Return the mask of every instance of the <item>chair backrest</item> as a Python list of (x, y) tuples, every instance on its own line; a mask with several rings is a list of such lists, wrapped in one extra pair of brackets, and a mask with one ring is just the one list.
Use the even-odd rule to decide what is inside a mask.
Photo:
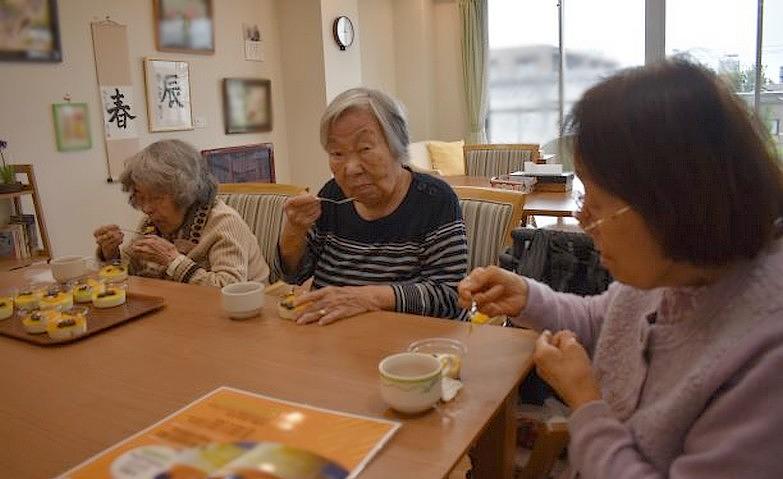
[(492, 177), (511, 173), (523, 169), (525, 161), (537, 161), (539, 157), (539, 144), (475, 144), (463, 146), (466, 175), (473, 176)]
[(467, 234), (469, 255), (468, 262), (469, 271), (478, 266), (485, 266), (497, 264), (500, 253), (512, 242), (511, 231), (520, 224), (523, 213), (526, 194), (515, 191), (487, 188), (454, 186), (454, 190), (459, 199)]
[(289, 184), (251, 182), (246, 183), (223, 183), (218, 185), (218, 189), (219, 193), (242, 193), (266, 195), (285, 195), (290, 196), (298, 194), (302, 192), (309, 191), (307, 187)]
[[(257, 238), (261, 251), (268, 264), (273, 264), (273, 260), (277, 252), (277, 245), (283, 218), (283, 205), (288, 197), (307, 191), (306, 187), (283, 184), (253, 183), (244, 183), (240, 184), (220, 184), (218, 196), (229, 206), (235, 209), (245, 221)], [(280, 279), (274, 268), (270, 268), (269, 283), (273, 283)]]

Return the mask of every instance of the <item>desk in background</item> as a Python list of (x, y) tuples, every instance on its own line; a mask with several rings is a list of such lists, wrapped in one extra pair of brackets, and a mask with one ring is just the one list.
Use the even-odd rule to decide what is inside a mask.
[[(530, 217), (538, 215), (543, 216), (562, 217), (572, 217), (577, 208), (576, 202), (574, 198), (574, 191), (567, 192), (533, 192), (527, 194), (521, 223), (523, 226), (528, 224)], [(490, 181), (490, 177), (456, 176), (444, 176), (440, 178), (453, 186), (492, 187)], [(574, 188), (578, 190), (582, 188), (581, 183), (575, 182)]]

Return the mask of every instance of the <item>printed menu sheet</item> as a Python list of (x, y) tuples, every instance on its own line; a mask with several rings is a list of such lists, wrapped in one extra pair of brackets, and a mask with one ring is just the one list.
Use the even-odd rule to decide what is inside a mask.
[(196, 479), (200, 478), (249, 479), (292, 479), (296, 478), (331, 479), (354, 478), (400, 427), (400, 423), (317, 408), (263, 396), (228, 387), (220, 387), (157, 423), (84, 462), (60, 477), (78, 479), (112, 478), (117, 479)]

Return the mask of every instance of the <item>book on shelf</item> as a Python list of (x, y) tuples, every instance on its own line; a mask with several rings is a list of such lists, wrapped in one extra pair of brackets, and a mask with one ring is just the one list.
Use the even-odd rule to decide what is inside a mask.
[(36, 221), (35, 215), (31, 214), (20, 214), (18, 215), (11, 215), (9, 219), (9, 224), (20, 224), (24, 226), (27, 238), (27, 243), (28, 251), (31, 253), (37, 250), (38, 241)]
[(133, 471), (133, 477), (237, 477), (274, 477), (280, 479), (354, 479), (402, 425), (398, 422), (335, 411), (268, 397), (224, 386), (212, 391), (158, 422), (89, 459), (62, 475), (70, 479), (89, 479), (97, 477), (115, 477), (115, 471)]
[(30, 249), (28, 243), (26, 230), (24, 226), (19, 224), (8, 224), (0, 227), (0, 258), (7, 259), (25, 259), (30, 257)]

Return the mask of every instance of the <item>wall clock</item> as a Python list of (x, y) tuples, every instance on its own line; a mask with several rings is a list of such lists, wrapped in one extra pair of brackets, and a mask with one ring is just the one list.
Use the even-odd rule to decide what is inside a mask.
[(355, 36), (353, 24), (349, 18), (345, 16), (338, 16), (333, 23), (333, 33), (334, 39), (341, 51), (344, 50), (352, 44)]

